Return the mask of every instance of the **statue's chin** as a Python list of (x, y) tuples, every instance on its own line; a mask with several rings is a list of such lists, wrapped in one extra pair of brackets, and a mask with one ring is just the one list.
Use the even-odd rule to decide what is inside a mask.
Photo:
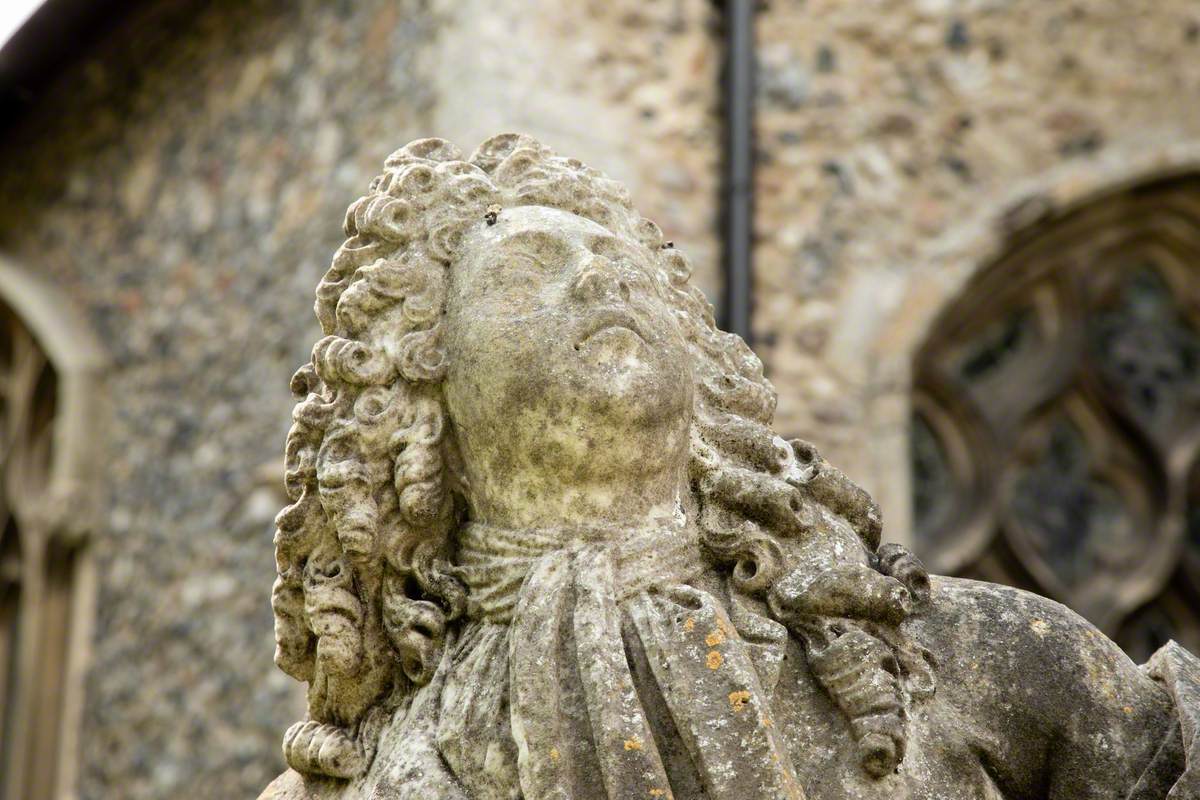
[(667, 364), (640, 335), (626, 328), (608, 328), (586, 339), (577, 348), (584, 381), (601, 401), (604, 415), (624, 423), (661, 421), (667, 416), (689, 415), (691, 379), (689, 375), (679, 373), (677, 365)]

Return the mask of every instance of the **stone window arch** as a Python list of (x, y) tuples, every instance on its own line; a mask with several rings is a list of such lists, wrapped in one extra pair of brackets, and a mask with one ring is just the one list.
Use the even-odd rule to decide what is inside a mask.
[(915, 545), (934, 570), (1029, 588), (1070, 605), (1115, 638), (1136, 659), (1144, 658), (1168, 637), (1200, 650), (1200, 176), (1186, 176), (1144, 183), (1037, 223), (1013, 237), (1005, 253), (975, 277), (933, 325), (915, 360), (911, 451)]
[(99, 384), (104, 361), (100, 346), (57, 290), (0, 258), (0, 727), (0, 800), (44, 800), (72, 795), (76, 768), (83, 669), (92, 613), (94, 575), (87, 542), (93, 526), (92, 469), (103, 413)]

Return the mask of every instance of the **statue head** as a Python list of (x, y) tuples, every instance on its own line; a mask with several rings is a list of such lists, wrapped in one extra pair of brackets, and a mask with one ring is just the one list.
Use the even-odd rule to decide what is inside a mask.
[(634, 518), (655, 507), (669, 517), (686, 456), (693, 399), (693, 380), (686, 346), (677, 319), (661, 247), (614, 233), (588, 217), (548, 205), (516, 205), (482, 216), (466, 227), (450, 272), (442, 338), (449, 366), (442, 387), (452, 438), (462, 466), (460, 487), (472, 519), (510, 527), (537, 527), (606, 518)]
[(634, 210), (624, 187), (575, 160), (557, 156), (530, 137), (504, 134), (486, 141), (468, 160), (442, 139), (417, 140), (396, 152), (345, 217), (346, 240), (317, 289), (316, 313), (325, 334), (292, 382), (298, 401), (286, 449), (289, 504), (277, 517), (276, 662), (285, 672), (310, 683), (310, 716), (347, 729), (359, 725), (370, 708), (394, 704), (432, 676), (446, 626), (464, 612), (465, 589), (454, 576), (454, 533), (466, 518), (516, 528), (685, 513), (699, 530), (702, 549), (742, 592), (762, 593), (782, 570), (781, 542), (815, 541), (813, 526), (824, 526), (829, 540), (862, 539), (861, 558), (879, 542), (879, 515), (867, 495), (818, 459), (810, 446), (783, 441), (769, 428), (776, 399), (759, 361), (739, 337), (718, 330), (704, 295), (689, 284), (689, 260)]

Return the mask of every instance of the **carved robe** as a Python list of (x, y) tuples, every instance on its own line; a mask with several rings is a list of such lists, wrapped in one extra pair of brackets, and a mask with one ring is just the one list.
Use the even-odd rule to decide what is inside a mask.
[(712, 800), (736, 800), (747, 797), (803, 799), (787, 750), (771, 719), (769, 694), (777, 677), (785, 629), (759, 616), (733, 620), (715, 596), (691, 584), (702, 572), (698, 546), (685, 526), (632, 535), (607, 530), (567, 541), (554, 531), (510, 531), (473, 523), (459, 533), (459, 565), (470, 592), (469, 619), (445, 663), (436, 737), (437, 747), (472, 799), (549, 798), (575, 800), (673, 797), (672, 788), (704, 786)]
[[(1048, 600), (986, 584), (950, 579), (935, 580), (932, 606), (908, 632), (943, 656), (938, 695), (911, 710), (907, 755), (895, 773), (875, 779), (861, 769), (848, 723), (814, 683), (804, 658), (783, 660), (790, 636), (782, 624), (749, 609), (725, 589), (719, 572), (703, 567), (695, 539), (683, 524), (641, 533), (602, 531), (567, 540), (555, 531), (511, 531), (473, 524), (459, 531), (458, 570), (470, 590), (467, 619), (450, 632), (437, 673), (382, 730), (371, 769), (348, 783), (288, 772), (262, 795), (271, 800), (548, 800), (626, 800), (632, 798), (703, 798), (715, 800), (990, 800), (1027, 795), (999, 787), (994, 765), (997, 752), (1014, 764), (1031, 757), (1030, 771), (1044, 770), (1044, 746), (1030, 740), (1046, 713), (1041, 678), (1054, 687), (1055, 674), (1034, 672), (1047, 629), (1069, 641), (1098, 646), (1086, 623)], [(1139, 671), (1125, 660), (1108, 679), (1067, 684), (1062, 691), (1096, 695), (1099, 711), (1146, 722), (1118, 729), (1112, 719), (1096, 718), (1093, 724), (1113, 735), (1113, 746), (1077, 753), (1093, 739), (1072, 733), (1069, 753), (1052, 749), (1052, 769), (1073, 756), (1067, 775), (1106, 775), (1087, 784), (1090, 797), (1148, 800), (1200, 799), (1200, 660), (1172, 643)], [(977, 657), (1002, 634), (1030, 692), (982, 694)], [(1014, 722), (1030, 732), (1021, 740), (996, 739), (979, 753), (980, 737)], [(1074, 674), (1071, 658), (1095, 668), (1122, 655), (1067, 654), (1058, 675)], [(1037, 620), (1039, 628), (979, 615), (980, 603), (1012, 613), (1008, 620)], [(1083, 796), (1067, 788), (1045, 796), (1073, 800)]]

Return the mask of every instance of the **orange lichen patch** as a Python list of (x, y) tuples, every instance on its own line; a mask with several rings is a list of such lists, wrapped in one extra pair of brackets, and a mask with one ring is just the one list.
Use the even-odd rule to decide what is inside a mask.
[(723, 664), (723, 657), (720, 652), (713, 650), (708, 653), (706, 660), (706, 664), (709, 669), (714, 670), (718, 669)]
[(768, 728), (773, 727), (773, 721), (767, 714), (762, 714), (760, 720), (760, 721), (763, 726)]
[(708, 634), (705, 640), (706, 645), (711, 648), (720, 645), (725, 639), (725, 635), (723, 631), (719, 629), (717, 629)]
[(665, 790), (657, 788), (653, 788), (648, 791), (650, 796), (655, 798), (664, 796), (667, 792)]
[(1123, 707), (1123, 712), (1128, 715), (1128, 714), (1132, 714), (1134, 710), (1132, 706), (1127, 705)]
[(742, 710), (751, 698), (751, 693), (745, 690), (733, 691), (728, 695), (730, 704), (733, 711), (737, 712)]
[(684, 623), (684, 629), (689, 632), (693, 630), (695, 626), (695, 619), (689, 616)]
[(639, 751), (643, 749), (643, 744), (637, 735), (624, 741), (624, 749), (627, 751)]
[(551, 759), (556, 762), (560, 760), (560, 753), (557, 747), (551, 747), (549, 754)]

